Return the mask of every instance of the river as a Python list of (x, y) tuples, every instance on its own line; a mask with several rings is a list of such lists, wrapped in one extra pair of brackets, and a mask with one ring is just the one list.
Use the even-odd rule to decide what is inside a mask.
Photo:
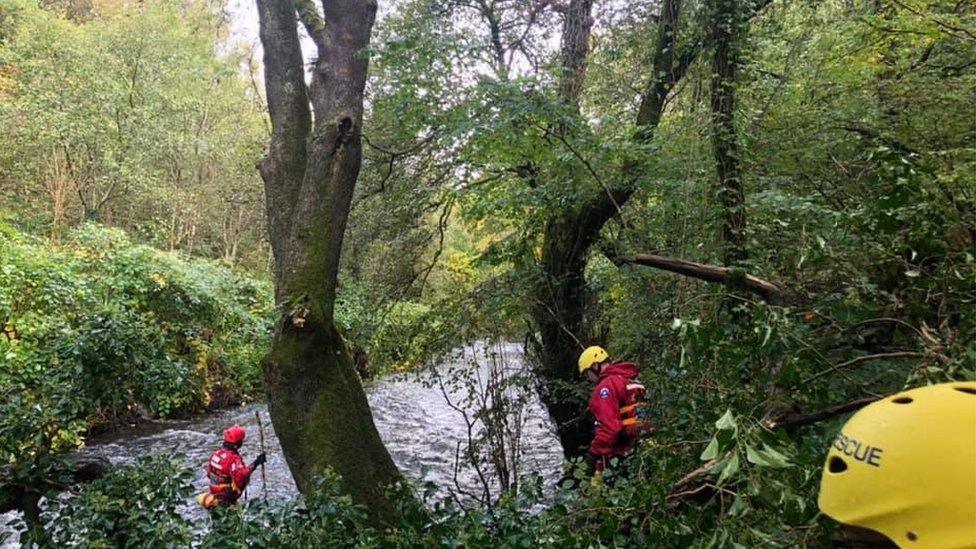
[[(466, 383), (450, 383), (461, 378), (457, 372), (465, 372), (481, 388), (493, 369), (507, 375), (520, 372), (525, 365), (521, 347), (512, 343), (490, 344), (480, 343), (466, 347), (431, 373), (395, 375), (367, 384), (366, 390), (376, 426), (394, 461), (404, 475), (410, 479), (431, 481), (436, 485), (440, 496), (446, 496), (460, 488), (464, 491), (478, 493), (481, 485), (472, 467), (462, 467), (455, 479), (455, 456), (458, 443), (466, 444), (468, 430), (462, 415), (455, 407), (473, 412)], [(212, 451), (219, 446), (223, 429), (237, 423), (247, 428), (248, 438), (241, 452), (248, 461), (260, 451), (256, 413), (261, 416), (265, 430), (267, 491), (269, 499), (293, 498), (297, 493), (264, 404), (253, 404), (217, 412), (192, 420), (158, 422), (131, 432), (122, 432), (90, 441), (79, 453), (107, 458), (114, 465), (125, 466), (142, 456), (185, 454), (186, 463), (197, 472), (193, 485), (201, 492), (207, 485), (204, 466)], [(524, 384), (513, 389), (527, 396), (521, 415), (521, 473), (536, 472), (553, 482), (559, 477), (562, 461), (561, 449), (547, 416), (535, 393)], [(261, 476), (256, 474), (249, 488), (249, 497), (258, 497), (263, 491)], [(188, 500), (182, 510), (190, 516), (202, 516), (204, 511)], [(0, 526), (16, 518), (15, 514), (0, 515)], [(18, 547), (9, 540), (2, 549)], [(438, 378), (446, 381), (443, 386), (436, 382)]]

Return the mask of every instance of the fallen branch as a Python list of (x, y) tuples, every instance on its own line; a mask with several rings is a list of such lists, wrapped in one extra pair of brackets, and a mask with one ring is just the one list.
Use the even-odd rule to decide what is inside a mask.
[(788, 296), (786, 291), (778, 285), (751, 275), (736, 271), (730, 268), (711, 265), (646, 253), (637, 253), (629, 257), (615, 256), (607, 256), (616, 264), (626, 263), (642, 265), (675, 273), (710, 282), (719, 283), (738, 288), (744, 289), (758, 295), (766, 302), (772, 304), (782, 304), (787, 301)]
[(781, 429), (790, 430), (812, 424), (860, 409), (874, 402), (890, 396), (888, 395), (866, 397), (828, 407), (814, 412), (804, 413), (789, 412), (775, 417), (768, 417), (761, 422), (764, 427), (771, 430)]
[[(687, 474), (673, 484), (666, 497), (665, 503), (670, 510), (677, 510), (684, 504), (691, 501), (697, 501), (703, 503), (712, 497), (717, 491), (716, 487), (706, 479), (707, 475), (717, 462), (713, 459), (703, 465), (699, 468)], [(761, 424), (766, 428), (771, 430), (782, 429), (789, 430), (808, 425), (846, 413), (857, 410), (889, 395), (865, 397), (852, 401), (832, 406), (818, 411), (807, 413), (789, 412), (762, 420)]]
[(688, 501), (701, 499), (705, 496), (710, 497), (714, 491), (709, 483), (705, 483), (699, 484), (698, 481), (709, 474), (710, 470), (714, 467), (717, 461), (713, 459), (707, 462), (699, 468), (687, 474), (673, 484), (666, 497), (665, 502), (669, 509), (675, 510)]

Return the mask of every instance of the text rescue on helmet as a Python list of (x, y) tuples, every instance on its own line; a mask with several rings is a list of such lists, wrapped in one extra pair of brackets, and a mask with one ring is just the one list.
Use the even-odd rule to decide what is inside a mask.
[(878, 447), (872, 446), (850, 437), (841, 432), (836, 438), (833, 443), (833, 447), (845, 455), (854, 458), (855, 460), (863, 462), (876, 467), (880, 467), (880, 465), (883, 449)]

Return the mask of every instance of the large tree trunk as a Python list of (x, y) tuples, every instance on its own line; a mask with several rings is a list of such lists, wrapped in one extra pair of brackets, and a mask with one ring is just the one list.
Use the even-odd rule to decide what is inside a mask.
[[(590, 247), (596, 242), (605, 223), (616, 215), (632, 194), (633, 187), (628, 185), (620, 188), (600, 189), (577, 207), (555, 213), (546, 224), (540, 268), (541, 275), (535, 291), (532, 315), (540, 336), (539, 361), (543, 400), (555, 424), (565, 455), (572, 458), (581, 454), (589, 437), (585, 400), (572, 396), (578, 374), (576, 365), (579, 352), (590, 343), (585, 332), (585, 305), (587, 301), (584, 273)], [(661, 117), (668, 93), (684, 73), (693, 56), (693, 49), (682, 54), (675, 52), (678, 17), (682, 0), (664, 0), (658, 26), (658, 38), (653, 56), (650, 81), (643, 95), (637, 118), (638, 140), (649, 140)], [(590, 14), (591, 0), (573, 0), (566, 11), (562, 40), (562, 70), (559, 86), (560, 98), (567, 106), (579, 112), (591, 24)], [(629, 166), (623, 170), (628, 179)]]
[(591, 212), (586, 223), (580, 223), (583, 214), (571, 211), (565, 217), (552, 219), (547, 223), (541, 261), (542, 276), (535, 291), (533, 317), (540, 335), (541, 398), (554, 422), (565, 456), (572, 457), (580, 455), (588, 442), (589, 430), (586, 420), (585, 400), (574, 394), (578, 379), (577, 360), (579, 353), (586, 344), (584, 332), (584, 306), (586, 299), (584, 274), (588, 250), (599, 232), (593, 225), (602, 225), (609, 212)]
[[(361, 164), (361, 134), (363, 98), (368, 62), (365, 53), (376, 11), (376, 0), (332, 0), (323, 3), (324, 20), (311, 1), (258, 0), (269, 109), (273, 127), (269, 151), (259, 167), (266, 190), (270, 239), (275, 259), (276, 301), (282, 314), (277, 323), (271, 351), (262, 364), (270, 414), (288, 464), (300, 491), (306, 492), (313, 488), (312, 478), (329, 467), (341, 475), (344, 490), (367, 508), (373, 522), (381, 522), (393, 512), (384, 489), (400, 477), (376, 430), (368, 404), (348, 350), (334, 324), (333, 313), (340, 251), (352, 195)], [(310, 86), (306, 88), (295, 10), (319, 51)], [(314, 127), (308, 103), (314, 108)]]
[(711, 130), (717, 177), (717, 190), (722, 210), (722, 234), (724, 246), (724, 261), (726, 265), (734, 265), (746, 260), (744, 195), (739, 166), (739, 153), (734, 122), (735, 98), (735, 81), (739, 60), (739, 38), (742, 16), (737, 0), (711, 0), (711, 20), (709, 24), (709, 40), (712, 47), (711, 104)]

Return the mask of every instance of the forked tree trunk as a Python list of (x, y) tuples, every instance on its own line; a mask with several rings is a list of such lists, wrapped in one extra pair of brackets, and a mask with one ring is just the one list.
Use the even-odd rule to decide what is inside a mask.
[[(288, 464), (299, 490), (306, 494), (313, 486), (312, 479), (329, 467), (341, 475), (344, 491), (365, 506), (374, 523), (382, 522), (393, 513), (384, 489), (400, 476), (378, 434), (352, 358), (334, 324), (333, 311), (341, 246), (353, 191), (361, 165), (361, 129), (368, 60), (366, 52), (376, 9), (375, 0), (330, 0), (323, 3), (322, 16), (310, 1), (258, 0), (269, 110), (273, 128), (268, 153), (259, 166), (266, 192), (270, 239), (275, 259), (276, 301), (282, 314), (277, 321), (272, 348), (262, 365), (270, 415)], [(310, 86), (306, 86), (297, 26), (299, 18), (319, 51)], [(309, 105), (314, 109), (314, 124)]]
[[(596, 242), (605, 223), (616, 215), (632, 194), (633, 187), (628, 185), (619, 188), (599, 189), (576, 207), (554, 213), (546, 224), (540, 268), (541, 275), (535, 291), (532, 317), (541, 339), (540, 361), (541, 396), (555, 424), (565, 455), (572, 458), (581, 454), (589, 437), (585, 401), (570, 395), (578, 378), (577, 358), (580, 351), (591, 343), (584, 332), (586, 293), (584, 273), (590, 247)], [(645, 141), (650, 139), (661, 117), (668, 93), (681, 78), (693, 56), (693, 48), (683, 53), (675, 51), (681, 0), (665, 0), (662, 5), (648, 86), (643, 94), (637, 118), (638, 133), (635, 139)], [(591, 0), (573, 0), (567, 10), (562, 39), (562, 72), (559, 86), (560, 100), (578, 112), (588, 50)], [(624, 166), (621, 179), (630, 180), (629, 166)]]

